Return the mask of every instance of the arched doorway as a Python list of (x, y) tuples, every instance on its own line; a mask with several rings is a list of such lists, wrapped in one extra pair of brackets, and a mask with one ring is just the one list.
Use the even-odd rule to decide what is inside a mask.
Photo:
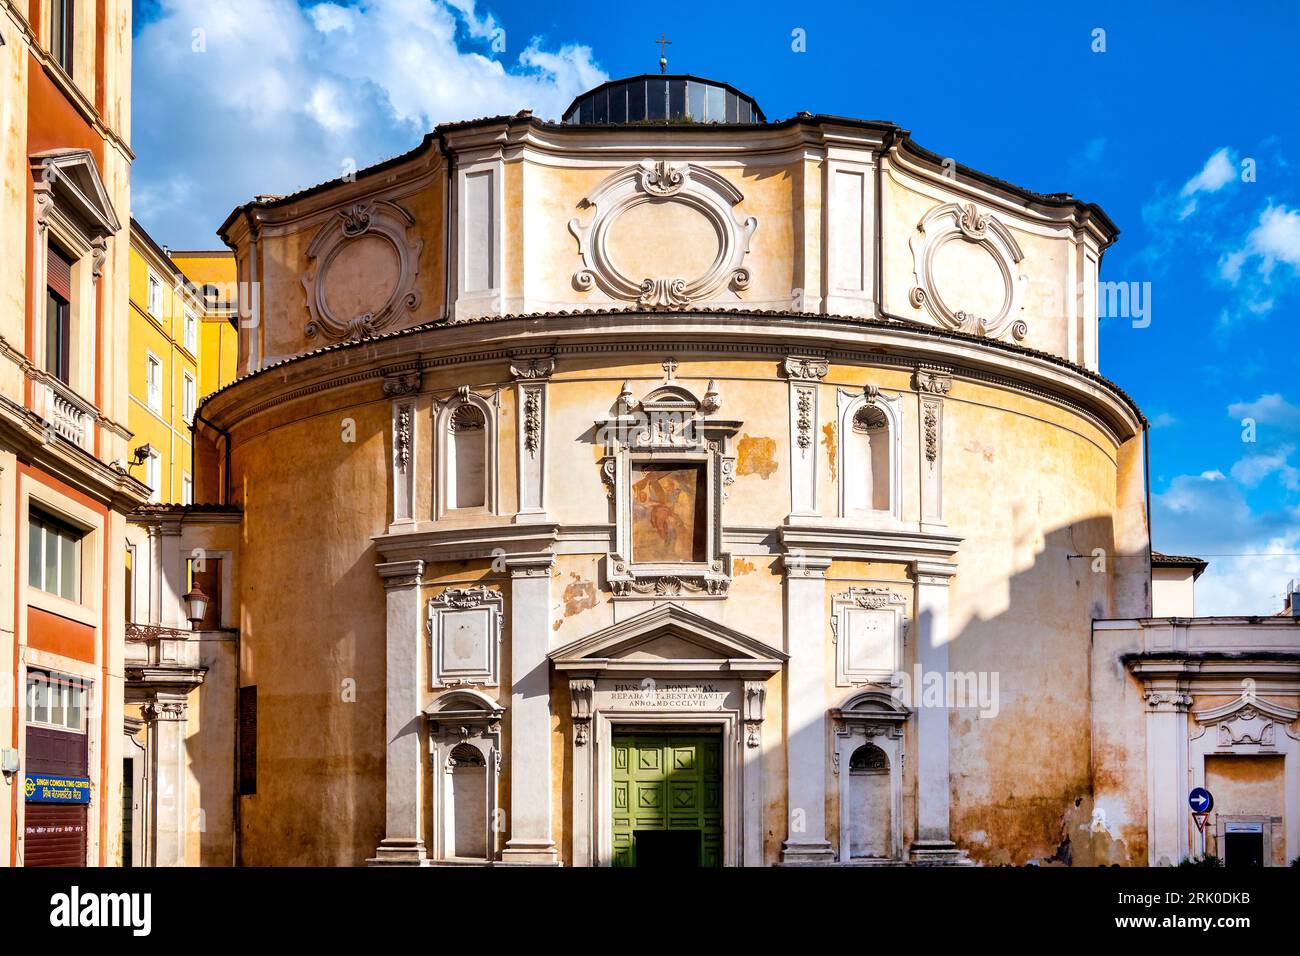
[(850, 858), (855, 859), (888, 859), (891, 855), (892, 813), (890, 787), (890, 765), (888, 757), (883, 750), (871, 743), (866, 743), (854, 750), (849, 760), (850, 830)]
[(447, 815), (445, 830), (447, 841), (447, 857), (484, 860), (487, 856), (487, 771), (485, 759), (476, 748), (465, 743), (453, 748), (448, 757), (444, 779), (446, 790), (444, 805)]
[(840, 863), (901, 861), (903, 853), (902, 834), (902, 779), (904, 728), (911, 712), (885, 691), (873, 690), (857, 694), (831, 713), (835, 726), (835, 772), (838, 776), (839, 806), (839, 840), (838, 859)]

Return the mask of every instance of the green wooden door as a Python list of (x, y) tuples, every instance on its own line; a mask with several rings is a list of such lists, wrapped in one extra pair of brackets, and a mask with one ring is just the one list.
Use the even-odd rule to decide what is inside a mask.
[(699, 734), (615, 734), (613, 744), (613, 841), (615, 866), (666, 865), (718, 867), (722, 865), (722, 790), (719, 736)]

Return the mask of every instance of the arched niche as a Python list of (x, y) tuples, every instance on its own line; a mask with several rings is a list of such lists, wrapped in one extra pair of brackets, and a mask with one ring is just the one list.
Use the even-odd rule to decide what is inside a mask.
[(901, 520), (901, 465), (902, 397), (888, 398), (873, 386), (868, 386), (861, 392), (839, 391), (838, 396), (838, 424), (839, 444), (837, 470), (839, 489), (839, 517), (872, 523), (893, 523)]
[(449, 400), (435, 405), (436, 493), (436, 514), (440, 519), (451, 515), (495, 514), (497, 510), (497, 403), (495, 395), (491, 401), (463, 387)]

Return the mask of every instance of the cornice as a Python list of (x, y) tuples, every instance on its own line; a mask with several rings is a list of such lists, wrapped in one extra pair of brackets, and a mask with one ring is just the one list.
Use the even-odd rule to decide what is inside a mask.
[(0, 396), (0, 441), (7, 445), (21, 458), (48, 472), (74, 488), (120, 512), (127, 512), (149, 501), (150, 493), (148, 487), (130, 476), (119, 466), (108, 464), (86, 451), (61, 438), (50, 439), (45, 421), (34, 412), (19, 405), (6, 396)]
[(416, 561), (449, 561), (483, 559), (500, 559), (506, 562), (524, 561), (550, 551), (557, 540), (559, 525), (553, 522), (543, 523), (500, 524), (484, 526), (423, 527), (413, 531), (390, 532), (372, 537), (382, 561), (388, 563)]
[[(515, 115), (486, 117), (439, 125), (409, 151), (344, 178), (327, 181), (286, 196), (246, 203), (233, 210), (217, 232), (232, 248), (242, 231), (265, 223), (280, 223), (387, 189), (407, 175), (403, 167), (440, 169), (445, 154), (470, 163), (497, 155), (510, 160), (526, 154), (543, 162), (561, 159), (568, 165), (613, 164), (666, 155), (678, 160), (705, 157), (715, 162), (742, 161), (749, 165), (768, 157), (792, 160), (801, 150), (817, 159), (836, 147), (867, 150), (875, 158), (885, 154), (915, 174), (978, 194), (982, 200), (1051, 222), (1068, 221), (1095, 234), (1102, 249), (1116, 239), (1119, 231), (1097, 204), (1083, 202), (1066, 193), (1039, 193), (957, 163), (957, 180), (948, 175), (950, 163), (912, 140), (910, 132), (894, 123), (803, 112), (787, 119), (761, 124), (670, 124), (608, 125), (564, 124), (542, 120), (523, 109)], [(323, 195), (321, 202), (304, 202)]]
[(779, 530), (781, 543), (788, 561), (807, 561), (817, 559), (841, 559), (867, 561), (908, 561), (917, 565), (921, 573), (937, 575), (955, 573), (954, 561), (963, 538), (956, 535), (925, 533), (902, 529), (875, 530), (846, 522), (819, 521), (815, 523), (784, 524)]
[(617, 310), (605, 312), (540, 314), (456, 322), (442, 321), (390, 332), (364, 343), (340, 343), (282, 361), (245, 376), (206, 397), (199, 407), (203, 418), (225, 429), (286, 402), (371, 380), (380, 381), (395, 362), (422, 372), (467, 364), (510, 361), (520, 351), (549, 351), (560, 361), (567, 356), (658, 354), (668, 347), (683, 355), (693, 350), (782, 361), (791, 354), (818, 354), (831, 362), (911, 370), (919, 364), (950, 367), (954, 378), (999, 387), (1056, 404), (1086, 419), (1119, 444), (1140, 432), (1147, 422), (1130, 397), (1106, 378), (1047, 353), (903, 320), (728, 310), (655, 311)]

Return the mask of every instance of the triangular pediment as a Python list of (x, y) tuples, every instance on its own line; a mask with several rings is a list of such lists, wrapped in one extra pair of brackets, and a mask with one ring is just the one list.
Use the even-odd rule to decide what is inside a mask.
[(778, 670), (787, 657), (784, 653), (747, 635), (674, 604), (658, 605), (629, 619), (610, 626), (555, 650), (549, 655), (557, 669), (572, 672), (626, 672), (639, 671), (696, 672), (770, 675)]
[(33, 154), (29, 157), (34, 178), (54, 191), (56, 200), (69, 216), (77, 219), (89, 238), (107, 237), (119, 231), (120, 223), (92, 154), (86, 149), (56, 149)]

